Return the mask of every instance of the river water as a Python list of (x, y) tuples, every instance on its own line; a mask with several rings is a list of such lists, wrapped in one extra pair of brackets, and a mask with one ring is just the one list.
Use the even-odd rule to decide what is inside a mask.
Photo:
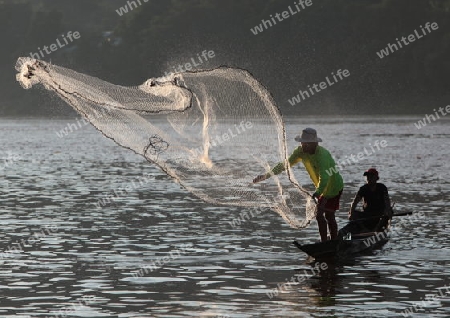
[[(290, 150), (297, 145), (291, 140), (303, 127), (315, 127), (324, 141), (323, 146), (341, 160), (369, 149), (370, 155), (344, 166), (342, 170), (345, 188), (337, 218), (340, 227), (344, 225), (352, 197), (364, 182), (361, 172), (374, 165), (380, 170), (381, 182), (387, 185), (398, 212), (412, 211), (419, 214), (405, 222), (393, 219), (396, 230), (387, 244), (381, 250), (338, 264), (315, 264), (291, 244), (294, 239), (305, 243), (319, 240), (316, 222), (301, 231), (289, 228), (279, 216), (272, 212), (208, 205), (195, 198), (142, 158), (116, 145), (89, 126), (80, 125), (66, 136), (57, 136), (59, 131), (77, 120), (6, 119), (0, 120), (2, 186), (1, 199), (0, 317), (154, 317), (403, 317), (409, 309), (411, 317), (450, 317), (450, 311), (450, 244), (448, 239), (449, 211), (449, 121), (444, 117), (418, 130), (414, 124), (416, 117), (320, 118), (286, 118)], [(310, 181), (300, 164), (294, 171), (298, 179), (311, 191)], [(99, 208), (99, 202), (106, 194), (117, 194), (115, 200)], [(236, 223), (244, 211), (250, 216)], [(372, 148), (377, 140), (387, 146)], [(413, 305), (418, 302), (424, 306), (415, 310)], [(128, 186), (128, 193), (117, 190)], [(286, 284), (292, 278), (296, 283)]]

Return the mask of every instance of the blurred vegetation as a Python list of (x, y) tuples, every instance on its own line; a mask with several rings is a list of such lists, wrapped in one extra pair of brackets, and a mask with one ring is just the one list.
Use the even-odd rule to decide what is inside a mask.
[[(429, 113), (434, 108), (450, 104), (448, 91), (450, 68), (450, 0), (312, 0), (313, 5), (257, 35), (249, 30), (276, 13), (284, 11), (294, 4), (294, 0), (149, 0), (121, 17), (115, 11), (128, 3), (123, 0), (30, 0), (0, 1), (0, 32), (2, 39), (0, 71), (1, 94), (0, 115), (63, 114), (69, 107), (55, 107), (55, 99), (50, 99), (39, 90), (23, 91), (15, 81), (14, 63), (19, 56), (27, 56), (38, 48), (53, 43), (68, 31), (79, 31), (82, 37), (66, 49), (62, 49), (45, 56), (44, 60), (123, 85), (136, 85), (151, 77), (159, 77), (179, 64), (184, 64), (204, 50), (214, 50), (216, 57), (201, 66), (209, 69), (223, 64), (247, 69), (271, 91), (283, 112), (287, 114), (306, 114)], [(348, 69), (352, 76), (296, 106), (290, 106), (286, 101), (308, 85), (318, 83), (337, 69)], [(438, 22), (439, 29), (382, 59), (375, 54), (402, 36), (407, 36), (427, 22)]]

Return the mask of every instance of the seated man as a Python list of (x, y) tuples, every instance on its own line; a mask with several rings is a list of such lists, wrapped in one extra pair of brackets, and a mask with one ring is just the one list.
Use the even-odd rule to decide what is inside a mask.
[[(349, 219), (353, 221), (340, 231), (340, 236), (344, 235), (349, 232), (353, 233), (380, 231), (388, 225), (392, 215), (392, 210), (387, 187), (381, 183), (376, 183), (379, 179), (378, 172), (376, 169), (372, 168), (363, 173), (366, 178), (367, 184), (360, 188), (351, 205), (351, 208), (349, 214)], [(363, 211), (356, 211), (356, 207), (361, 200), (363, 200)], [(365, 219), (360, 221), (359, 223), (358, 219)]]
[[(365, 227), (369, 231), (378, 231), (387, 226), (392, 216), (391, 200), (390, 202), (388, 191), (385, 185), (381, 183), (376, 183), (379, 179), (377, 169), (371, 168), (364, 173), (367, 183), (360, 188), (353, 201), (350, 209), (349, 216), (350, 220), (366, 219), (369, 218), (369, 220), (363, 221), (361, 225)], [(363, 212), (356, 211), (356, 207), (361, 200), (363, 200)]]

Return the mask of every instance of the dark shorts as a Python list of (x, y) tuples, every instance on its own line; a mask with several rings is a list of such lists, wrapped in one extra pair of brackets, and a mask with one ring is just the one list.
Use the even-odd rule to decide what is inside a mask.
[(334, 211), (338, 210), (340, 206), (339, 204), (341, 195), (342, 195), (342, 189), (338, 194), (337, 196), (330, 198), (326, 198), (322, 196), (318, 199), (318, 207), (321, 209), (330, 210)]

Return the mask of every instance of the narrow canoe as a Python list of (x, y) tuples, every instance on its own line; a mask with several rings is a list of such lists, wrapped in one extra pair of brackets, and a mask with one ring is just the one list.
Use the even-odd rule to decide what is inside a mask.
[(317, 259), (344, 258), (356, 255), (356, 254), (372, 250), (383, 246), (388, 240), (387, 232), (371, 232), (367, 233), (353, 234), (350, 240), (332, 240), (311, 244), (306, 244), (302, 245), (294, 240), (293, 244), (308, 255)]

